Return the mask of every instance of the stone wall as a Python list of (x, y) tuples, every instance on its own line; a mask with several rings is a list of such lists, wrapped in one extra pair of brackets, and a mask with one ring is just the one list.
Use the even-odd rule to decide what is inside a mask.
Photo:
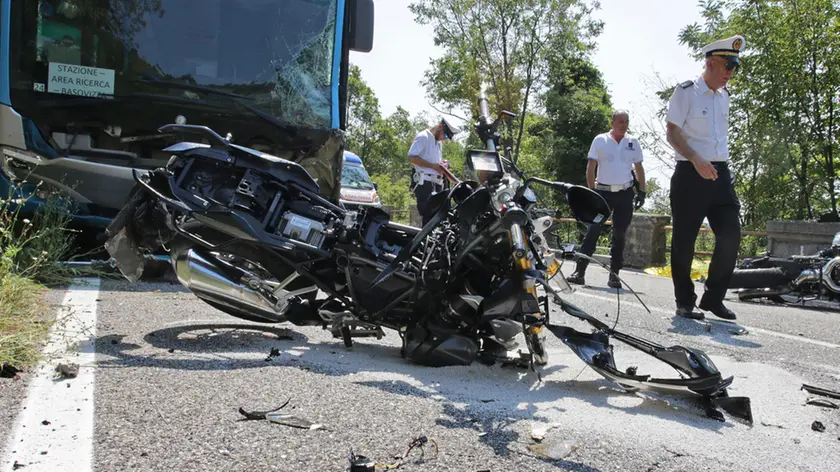
[(632, 217), (631, 223), (626, 235), (626, 241), (624, 253), (624, 263), (625, 267), (644, 268), (652, 266), (662, 266), (666, 260), (666, 233), (665, 226), (670, 223), (670, 216), (636, 213)]
[(793, 255), (811, 255), (816, 253), (820, 250), (830, 246), (835, 234), (840, 231), (840, 223), (825, 223), (806, 221), (773, 220), (767, 222), (766, 229), (768, 240), (768, 252), (774, 256), (781, 257), (787, 257)]

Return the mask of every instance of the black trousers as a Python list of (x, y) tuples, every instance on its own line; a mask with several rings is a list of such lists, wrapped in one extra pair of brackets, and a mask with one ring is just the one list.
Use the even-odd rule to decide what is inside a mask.
[(671, 249), (671, 268), (677, 306), (694, 306), (696, 299), (693, 282), (690, 277), (691, 265), (694, 255), (696, 239), (704, 219), (706, 217), (715, 236), (715, 245), (701, 304), (708, 308), (717, 307), (724, 299), (735, 266), (740, 245), (740, 203), (734, 187), (735, 177), (725, 163), (714, 163), (719, 177), (715, 180), (703, 179), (690, 162), (678, 162), (671, 180), (670, 197), (673, 230)]
[[(629, 188), (618, 192), (596, 190), (606, 201), (612, 210), (612, 223), (613, 228), (611, 242), (611, 270), (617, 274), (623, 267), (623, 255), (626, 238), (626, 233), (632, 219), (634, 195), (633, 188)], [(603, 224), (590, 224), (584, 239), (580, 252), (589, 256), (593, 254), (600, 236), (604, 228)], [(590, 261), (581, 258), (577, 261), (576, 272), (584, 274)]]
[(440, 192), (443, 188), (442, 184), (438, 184), (430, 181), (424, 181), (423, 184), (416, 186), (413, 191), (416, 199), (418, 211), (422, 219), (422, 225), (424, 226), (428, 222), (432, 215), (427, 215), (428, 201), (432, 193)]

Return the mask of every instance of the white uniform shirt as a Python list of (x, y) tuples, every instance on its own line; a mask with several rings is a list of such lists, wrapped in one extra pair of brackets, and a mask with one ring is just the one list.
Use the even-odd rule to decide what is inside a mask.
[[(418, 156), (429, 163), (438, 164), (442, 161), (442, 142), (437, 141), (432, 133), (428, 129), (420, 132), (416, 135), (412, 144), (408, 152), (408, 156)], [(416, 172), (425, 174), (436, 177), (442, 174), (432, 169), (414, 165)]]
[(598, 162), (596, 178), (597, 183), (608, 185), (620, 185), (632, 181), (633, 177), (631, 172), (634, 164), (643, 162), (643, 154), (637, 139), (626, 134), (618, 143), (608, 132), (597, 135), (592, 142), (588, 155), (588, 159), (592, 159)]
[[(703, 158), (709, 161), (727, 161), (729, 157), (728, 139), (729, 103), (729, 93), (723, 89), (714, 91), (709, 88), (701, 75), (688, 88), (681, 85), (676, 86), (670, 101), (666, 120), (681, 128), (686, 138), (687, 144)], [(688, 160), (677, 151), (674, 158), (678, 161)]]

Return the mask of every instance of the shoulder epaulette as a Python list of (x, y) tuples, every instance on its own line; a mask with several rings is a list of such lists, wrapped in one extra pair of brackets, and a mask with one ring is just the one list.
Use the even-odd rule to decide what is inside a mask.
[(678, 85), (682, 88), (687, 88), (693, 85), (695, 81), (689, 80), (686, 81), (681, 83)]

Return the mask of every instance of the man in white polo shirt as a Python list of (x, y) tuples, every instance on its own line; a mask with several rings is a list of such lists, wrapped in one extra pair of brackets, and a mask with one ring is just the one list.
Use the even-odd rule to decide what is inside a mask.
[[(614, 112), (611, 122), (611, 130), (595, 137), (589, 151), (587, 169), (587, 181), (589, 188), (596, 190), (606, 201), (612, 210), (611, 272), (607, 286), (620, 289), (621, 285), (617, 275), (623, 266), (623, 255), (626, 233), (631, 221), (634, 208), (638, 209), (643, 206), (646, 195), (642, 151), (637, 139), (626, 134), (629, 124), (629, 113), (623, 109)], [(589, 256), (593, 254), (599, 237), (603, 229), (602, 224), (590, 224), (580, 252)], [(585, 284), (585, 272), (589, 261), (579, 257), (575, 272), (567, 279), (570, 283)], [(639, 193), (634, 195), (634, 168), (639, 187)]]
[(693, 319), (702, 319), (704, 315), (694, 310), (696, 298), (695, 287), (690, 275), (696, 239), (703, 220), (707, 219), (715, 237), (715, 246), (703, 295), (698, 307), (724, 319), (735, 320), (737, 315), (722, 304), (734, 269), (740, 244), (740, 202), (735, 189), (735, 174), (729, 169), (728, 127), (729, 115), (729, 92), (725, 87), (740, 64), (739, 54), (745, 43), (743, 36), (738, 35), (713, 42), (701, 49), (705, 59), (705, 69), (702, 75), (679, 84), (675, 89), (669, 103), (666, 132), (668, 141), (675, 149), (676, 168), (671, 180), (670, 193), (673, 226), (671, 252), (671, 268), (677, 308), (676, 315)]
[(460, 130), (449, 122), (446, 118), (442, 118), (434, 127), (420, 131), (416, 136), (408, 152), (408, 161), (414, 166), (414, 173), (412, 177), (412, 189), (416, 198), (418, 211), (422, 218), (422, 223), (424, 227), (432, 215), (426, 214), (428, 200), (433, 193), (439, 192), (443, 189), (444, 177), (442, 167), (448, 163), (442, 161), (442, 141), (452, 139)]

